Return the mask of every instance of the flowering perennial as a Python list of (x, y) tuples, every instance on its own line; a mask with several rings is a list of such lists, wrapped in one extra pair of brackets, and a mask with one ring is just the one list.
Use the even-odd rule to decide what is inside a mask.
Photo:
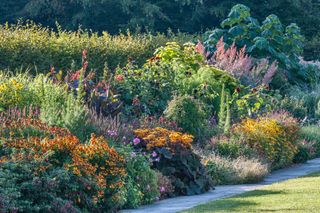
[(261, 117), (257, 119), (253, 119), (249, 118), (244, 120), (238, 125), (234, 129), (236, 133), (244, 137), (244, 142), (261, 153), (262, 155), (267, 157), (267, 158), (274, 166), (279, 163), (283, 166), (291, 162), (297, 150), (296, 139), (297, 141), (297, 133), (299, 129), (298, 125), (295, 123), (285, 123), (269, 117)]
[(160, 148), (165, 147), (172, 148), (176, 145), (189, 149), (191, 148), (191, 144), (193, 141), (193, 136), (188, 134), (184, 134), (179, 132), (168, 130), (164, 128), (156, 127), (158, 128), (150, 129), (138, 129), (134, 131), (134, 134), (145, 142), (147, 149), (148, 150), (152, 150), (155, 148)]
[[(4, 163), (10, 161), (18, 162), (27, 160), (30, 161), (34, 160), (39, 161), (45, 160), (46, 164), (40, 168), (35, 168), (35, 174), (59, 166), (61, 166), (68, 170), (78, 177), (85, 178), (93, 182), (95, 187), (88, 187), (88, 190), (92, 190), (96, 194), (91, 198), (97, 202), (105, 199), (105, 190), (111, 190), (121, 188), (124, 184), (123, 179), (126, 175), (125, 168), (125, 160), (115, 149), (110, 147), (107, 141), (102, 137), (91, 136), (91, 140), (86, 144), (80, 143), (79, 139), (71, 134), (68, 130), (57, 127), (51, 127), (42, 123), (38, 119), (24, 118), (16, 120), (8, 120), (2, 119), (1, 127), (0, 134), (0, 146), (5, 152), (0, 154), (0, 163)], [(26, 137), (24, 131), (28, 131), (29, 135)]]

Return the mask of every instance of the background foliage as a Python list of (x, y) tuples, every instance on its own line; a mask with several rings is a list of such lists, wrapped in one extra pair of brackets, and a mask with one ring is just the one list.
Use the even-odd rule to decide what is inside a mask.
[(13, 1), (9, 0), (4, 0), (0, 2), (0, 22), (4, 23), (5, 21), (15, 22), (17, 18), (31, 19), (46, 26), (54, 27), (57, 20), (61, 24), (63, 28), (75, 30), (81, 25), (85, 28), (89, 28), (95, 31), (107, 31), (113, 34), (117, 33), (121, 30), (126, 30), (127, 28), (136, 29), (165, 32), (169, 27), (174, 31), (178, 31), (194, 33), (218, 26), (219, 24), (227, 15), (232, 6), (239, 3), (244, 4), (252, 9), (252, 15), (261, 21), (270, 14), (274, 14), (278, 16), (285, 25), (294, 22), (301, 26), (303, 33), (307, 36), (306, 55), (308, 59), (312, 58), (319, 57), (319, 42), (315, 39), (318, 33), (320, 15), (318, 12), (320, 8), (320, 3), (315, 0), (275, 0), (258, 2), (247, 0), (181, 0), (177, 1), (163, 0), (143, 0), (139, 1), (131, 0), (122, 0), (118, 1), (108, 0), (20, 0)]

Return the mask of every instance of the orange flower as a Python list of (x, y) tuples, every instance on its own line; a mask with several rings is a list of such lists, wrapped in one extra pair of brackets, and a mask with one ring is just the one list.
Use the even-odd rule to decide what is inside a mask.
[[(9, 156), (0, 156), (0, 163), (11, 161), (37, 160), (41, 160), (45, 159), (46, 164), (42, 165), (34, 170), (35, 174), (50, 169), (50, 166), (55, 164), (62, 165), (66, 169), (77, 175), (93, 180), (98, 188), (92, 187), (87, 190), (95, 190), (95, 195), (91, 198), (94, 200), (99, 199), (103, 199), (105, 189), (116, 187), (122, 187), (124, 184), (123, 179), (126, 175), (125, 166), (125, 159), (113, 148), (109, 146), (107, 141), (102, 137), (91, 136), (91, 140), (86, 144), (80, 143), (79, 139), (71, 134), (68, 130), (62, 128), (49, 126), (36, 119), (21, 119), (17, 120), (6, 120), (0, 124), (0, 132), (0, 137), (5, 147), (20, 150)], [(24, 134), (17, 132), (30, 127), (42, 133), (41, 136), (32, 136), (25, 138)], [(51, 155), (52, 152), (57, 155)]]
[(179, 146), (187, 149), (191, 148), (191, 144), (193, 141), (193, 136), (188, 134), (184, 134), (179, 132), (168, 130), (164, 128), (156, 127), (158, 128), (150, 129), (138, 129), (134, 131), (135, 136), (143, 140), (146, 144), (146, 149), (151, 150), (155, 148), (155, 147), (160, 148), (164, 147), (172, 149), (176, 146)]

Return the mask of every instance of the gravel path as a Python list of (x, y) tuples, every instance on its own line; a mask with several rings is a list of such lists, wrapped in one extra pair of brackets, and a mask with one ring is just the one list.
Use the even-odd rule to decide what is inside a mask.
[(212, 190), (204, 194), (192, 196), (184, 196), (172, 198), (160, 201), (148, 206), (143, 206), (137, 209), (131, 210), (124, 210), (120, 212), (125, 213), (173, 213), (188, 209), (197, 206), (197, 205), (224, 198), (243, 193), (247, 191), (251, 191), (273, 183), (295, 178), (310, 174), (311, 173), (320, 171), (320, 157), (309, 161), (304, 164), (294, 166), (289, 168), (278, 170), (266, 177), (264, 181), (256, 184), (235, 185), (221, 186), (215, 187), (215, 190)]

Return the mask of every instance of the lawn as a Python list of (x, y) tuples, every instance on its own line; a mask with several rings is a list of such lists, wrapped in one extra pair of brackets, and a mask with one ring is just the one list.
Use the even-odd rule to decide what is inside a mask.
[(201, 205), (185, 212), (191, 213), (192, 212), (319, 212), (320, 206), (320, 173), (316, 173), (308, 176), (274, 184), (257, 190), (245, 193), (241, 195), (217, 201), (214, 201), (207, 204)]

